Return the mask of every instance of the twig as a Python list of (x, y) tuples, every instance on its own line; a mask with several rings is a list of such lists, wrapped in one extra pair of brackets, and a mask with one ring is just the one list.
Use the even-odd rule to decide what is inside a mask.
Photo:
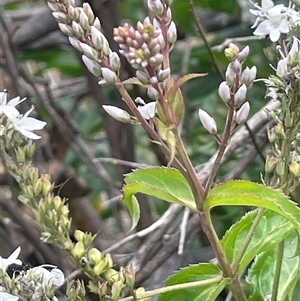
[(95, 161), (106, 162), (117, 165), (123, 165), (128, 166), (134, 168), (142, 168), (151, 167), (151, 165), (146, 164), (142, 163), (138, 163), (124, 160), (113, 158), (98, 158), (93, 161)]

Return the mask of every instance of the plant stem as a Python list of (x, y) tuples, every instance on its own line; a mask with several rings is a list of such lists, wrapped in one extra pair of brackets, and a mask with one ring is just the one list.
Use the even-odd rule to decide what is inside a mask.
[(280, 279), (281, 270), (282, 266), (284, 250), (284, 240), (280, 242), (277, 249), (276, 264), (273, 284), (272, 291), (271, 301), (276, 301), (277, 299), (279, 285)]
[[(139, 294), (137, 294), (137, 300), (141, 299), (146, 298), (163, 293), (179, 290), (189, 288), (196, 287), (209, 286), (207, 285), (217, 284), (221, 282), (224, 278), (223, 276), (220, 276), (206, 280), (203, 280), (173, 285), (149, 291)], [(131, 301), (136, 300), (133, 296), (131, 296), (118, 300), (121, 301)]]
[(255, 230), (262, 218), (265, 211), (265, 209), (264, 208), (260, 208), (259, 207), (258, 212), (254, 220), (252, 225), (245, 238), (242, 246), (240, 249), (232, 266), (233, 273), (236, 274), (238, 270), (240, 262), (243, 256), (247, 249), (252, 238), (253, 234)]

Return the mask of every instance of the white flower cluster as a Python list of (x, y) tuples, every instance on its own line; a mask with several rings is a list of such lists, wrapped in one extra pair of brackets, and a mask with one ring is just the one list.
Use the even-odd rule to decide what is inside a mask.
[(253, 15), (257, 16), (256, 20), (252, 28), (256, 28), (253, 33), (254, 35), (263, 36), (268, 35), (273, 43), (279, 40), (281, 34), (286, 34), (290, 32), (294, 28), (297, 26), (300, 26), (300, 15), (299, 11), (296, 11), (295, 6), (290, 3), (288, 7), (287, 7), (282, 4), (274, 5), (273, 1), (269, 0), (262, 0), (261, 5), (255, 4), (254, 5), (256, 9), (250, 9), (250, 11)]
[(0, 114), (1, 126), (3, 122), (1, 117), (6, 116), (10, 121), (16, 130), (26, 137), (30, 139), (38, 139), (42, 138), (34, 133), (32, 131), (43, 129), (46, 124), (46, 122), (41, 121), (31, 117), (28, 117), (31, 112), (33, 111), (34, 107), (33, 107), (23, 115), (15, 107), (22, 102), (27, 98), (20, 99), (19, 96), (12, 99), (8, 101), (8, 91), (4, 91), (0, 93)]
[[(0, 271), (8, 272), (6, 271), (11, 267), (9, 266), (15, 265), (19, 266), (21, 270), (17, 274), (15, 273), (10, 277), (17, 283), (16, 287), (20, 288), (25, 285), (24, 292), (31, 300), (42, 301), (40, 300), (51, 301), (59, 301), (54, 295), (52, 298), (48, 298), (45, 292), (50, 289), (54, 289), (60, 286), (64, 283), (65, 278), (63, 272), (55, 266), (47, 264), (27, 269), (26, 271), (22, 271), (22, 260), (17, 259), (20, 253), (21, 249), (19, 246), (8, 258), (2, 258), (0, 255)], [(0, 281), (0, 301), (18, 301), (20, 297), (13, 292), (9, 289), (7, 289), (5, 283)]]

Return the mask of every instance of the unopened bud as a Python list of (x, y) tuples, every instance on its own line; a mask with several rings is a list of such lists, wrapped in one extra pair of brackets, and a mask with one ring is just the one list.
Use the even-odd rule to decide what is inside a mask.
[(248, 87), (252, 87), (251, 86), (256, 77), (257, 70), (256, 66), (253, 66), (250, 70), (247, 66), (244, 70), (241, 75), (240, 82), (244, 84)]
[(111, 297), (113, 301), (114, 301), (118, 300), (121, 294), (122, 290), (124, 286), (123, 281), (117, 281), (112, 284), (111, 291)]
[(84, 38), (84, 31), (82, 27), (77, 22), (73, 21), (72, 22), (73, 36), (75, 35), (77, 38), (82, 39)]
[(71, 27), (67, 25), (62, 23), (58, 23), (58, 25), (60, 29), (65, 35), (70, 36), (74, 36), (73, 30), (72, 27)]
[(167, 69), (161, 70), (158, 72), (158, 79), (161, 83), (162, 82), (167, 79), (170, 75), (170, 68), (165, 68)]
[(43, 194), (46, 195), (50, 193), (52, 191), (53, 187), (53, 186), (50, 181), (50, 176), (47, 174), (43, 174), (40, 179), (41, 179), (43, 186)]
[(267, 156), (265, 166), (265, 171), (266, 173), (270, 173), (274, 171), (278, 161), (279, 160), (275, 157), (273, 157)]
[(93, 270), (95, 274), (95, 275), (99, 275), (104, 272), (105, 272), (106, 268), (107, 270), (107, 265), (105, 261), (103, 260), (99, 261), (98, 262), (94, 267)]
[(291, 161), (291, 163), (289, 165), (289, 170), (291, 173), (292, 174), (296, 177), (299, 177), (300, 175), (300, 165), (299, 163), (295, 161)]
[(83, 231), (79, 230), (75, 230), (74, 235), (74, 236), (77, 241), (82, 241), (84, 239), (85, 233)]
[(131, 119), (131, 116), (124, 110), (114, 106), (108, 105), (102, 105), (103, 109), (112, 117), (117, 120), (126, 123), (130, 123)]
[(158, 99), (159, 95), (159, 93), (154, 87), (150, 86), (147, 90), (147, 94), (150, 98), (154, 100)]
[(82, 52), (82, 50), (80, 46), (80, 41), (77, 39), (73, 37), (69, 37), (69, 41), (72, 46), (77, 50), (80, 52)]
[(94, 20), (93, 25), (96, 29), (101, 30), (101, 25), (100, 21), (98, 17), (97, 16)]
[(227, 104), (228, 104), (231, 98), (231, 93), (230, 88), (227, 83), (228, 82), (223, 81), (219, 86), (219, 87), (218, 91), (219, 95), (223, 101)]
[(236, 73), (232, 70), (231, 65), (232, 64), (229, 64), (226, 71), (225, 75), (227, 84), (231, 87), (235, 85), (236, 81)]
[(199, 114), (198, 112), (199, 118), (203, 126), (209, 133), (213, 135), (217, 133), (217, 126), (215, 121), (208, 113), (201, 109), (199, 109)]
[(244, 103), (246, 99), (247, 89), (246, 85), (244, 83), (243, 85), (239, 87), (238, 91), (236, 92), (234, 96), (234, 100), (235, 106), (239, 107), (240, 105)]
[(237, 112), (235, 118), (235, 120), (237, 124), (241, 124), (245, 122), (247, 120), (250, 110), (250, 106), (249, 102), (245, 102), (242, 106)]
[(147, 72), (148, 71), (143, 71), (137, 70), (136, 73), (136, 75), (140, 82), (145, 85), (149, 83), (150, 78)]
[(82, 54), (82, 59), (85, 65), (89, 71), (91, 73), (96, 77), (100, 77), (101, 75), (102, 74), (100, 65), (95, 62), (95, 61), (88, 58), (87, 56), (83, 55)]
[(86, 14), (88, 18), (89, 23), (92, 23), (94, 19), (94, 14), (92, 9), (89, 3), (88, 2), (84, 2), (82, 6), (83, 8), (83, 10)]
[(52, 13), (53, 17), (60, 23), (66, 24), (67, 22), (67, 18), (66, 14), (65, 14), (61, 12), (55, 12), (57, 11), (53, 12)]
[(80, 48), (81, 48), (83, 53), (90, 59), (92, 60), (96, 60), (98, 59), (98, 55), (97, 51), (90, 46), (84, 43), (80, 43)]
[(84, 11), (82, 10), (80, 14), (79, 21), (79, 22), (81, 26), (84, 30), (88, 30), (90, 28), (89, 21), (88, 17)]
[(90, 261), (94, 264), (95, 264), (99, 263), (102, 259), (102, 255), (100, 251), (96, 248), (91, 248), (88, 252), (88, 257)]
[(231, 61), (233, 61), (237, 58), (239, 51), (239, 50), (238, 46), (232, 43), (230, 43), (228, 48), (226, 48), (224, 52), (225, 52), (225, 56)]
[(241, 63), (245, 62), (245, 61), (247, 58), (249, 54), (249, 46), (247, 45), (238, 55), (238, 59)]
[(233, 71), (237, 74), (239, 74), (241, 72), (242, 66), (242, 65), (239, 60), (235, 59), (237, 60), (235, 60), (231, 63), (231, 67)]
[(172, 21), (169, 26), (167, 33), (167, 39), (169, 43), (173, 45), (176, 42), (177, 38), (177, 31), (175, 23)]
[(284, 159), (279, 159), (276, 166), (275, 171), (276, 169), (276, 174), (281, 177), (284, 175), (285, 169), (285, 164), (283, 160)]
[(85, 249), (84, 245), (82, 241), (78, 241), (75, 245), (73, 249), (72, 248), (71, 253), (75, 259), (81, 259), (82, 257), (85, 253)]
[(154, 14), (154, 16), (156, 16), (158, 17), (162, 15), (164, 11), (164, 6), (161, 0), (148, 0), (148, 7), (150, 12)]
[(109, 56), (109, 63), (111, 68), (115, 71), (119, 71), (119, 70), (121, 66), (120, 58), (119, 57), (117, 53), (115, 52), (111, 52)]
[(102, 69), (101, 67), (102, 75), (102, 76), (107, 83), (110, 84), (115, 84), (118, 80), (118, 78), (115, 72), (115, 71), (110, 70), (109, 68), (103, 67)]

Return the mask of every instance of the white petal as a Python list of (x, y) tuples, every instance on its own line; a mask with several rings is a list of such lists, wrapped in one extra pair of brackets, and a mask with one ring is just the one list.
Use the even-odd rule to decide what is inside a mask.
[(19, 95), (18, 97), (16, 97), (10, 100), (7, 104), (7, 105), (12, 106), (16, 107), (14, 106), (16, 106), (25, 100), (26, 100), (26, 98), (20, 99)]
[(28, 118), (23, 118), (19, 121), (18, 126), (24, 128), (25, 130), (29, 130), (31, 131), (36, 130), (40, 130), (44, 128), (46, 124), (46, 122), (41, 121), (31, 117), (26, 117)]
[(9, 265), (14, 263), (20, 265), (22, 264), (22, 261), (18, 259), (17, 259), (20, 253), (21, 249), (19, 246), (8, 258), (2, 258), (0, 255), (0, 269), (4, 269), (5, 270)]
[(143, 106), (139, 106), (138, 109), (143, 117), (144, 118), (147, 120), (154, 118), (156, 111), (156, 102), (151, 102)]
[(262, 9), (265, 11), (266, 11), (272, 8), (274, 5), (273, 1), (269, 0), (262, 0), (261, 5)]
[(270, 21), (268, 20), (264, 20), (266, 21), (261, 22), (253, 33), (255, 35), (268, 35), (272, 29), (272, 26)]
[(279, 40), (280, 36), (280, 31), (276, 28), (277, 29), (272, 29), (270, 32), (270, 40), (273, 42), (275, 42)]

